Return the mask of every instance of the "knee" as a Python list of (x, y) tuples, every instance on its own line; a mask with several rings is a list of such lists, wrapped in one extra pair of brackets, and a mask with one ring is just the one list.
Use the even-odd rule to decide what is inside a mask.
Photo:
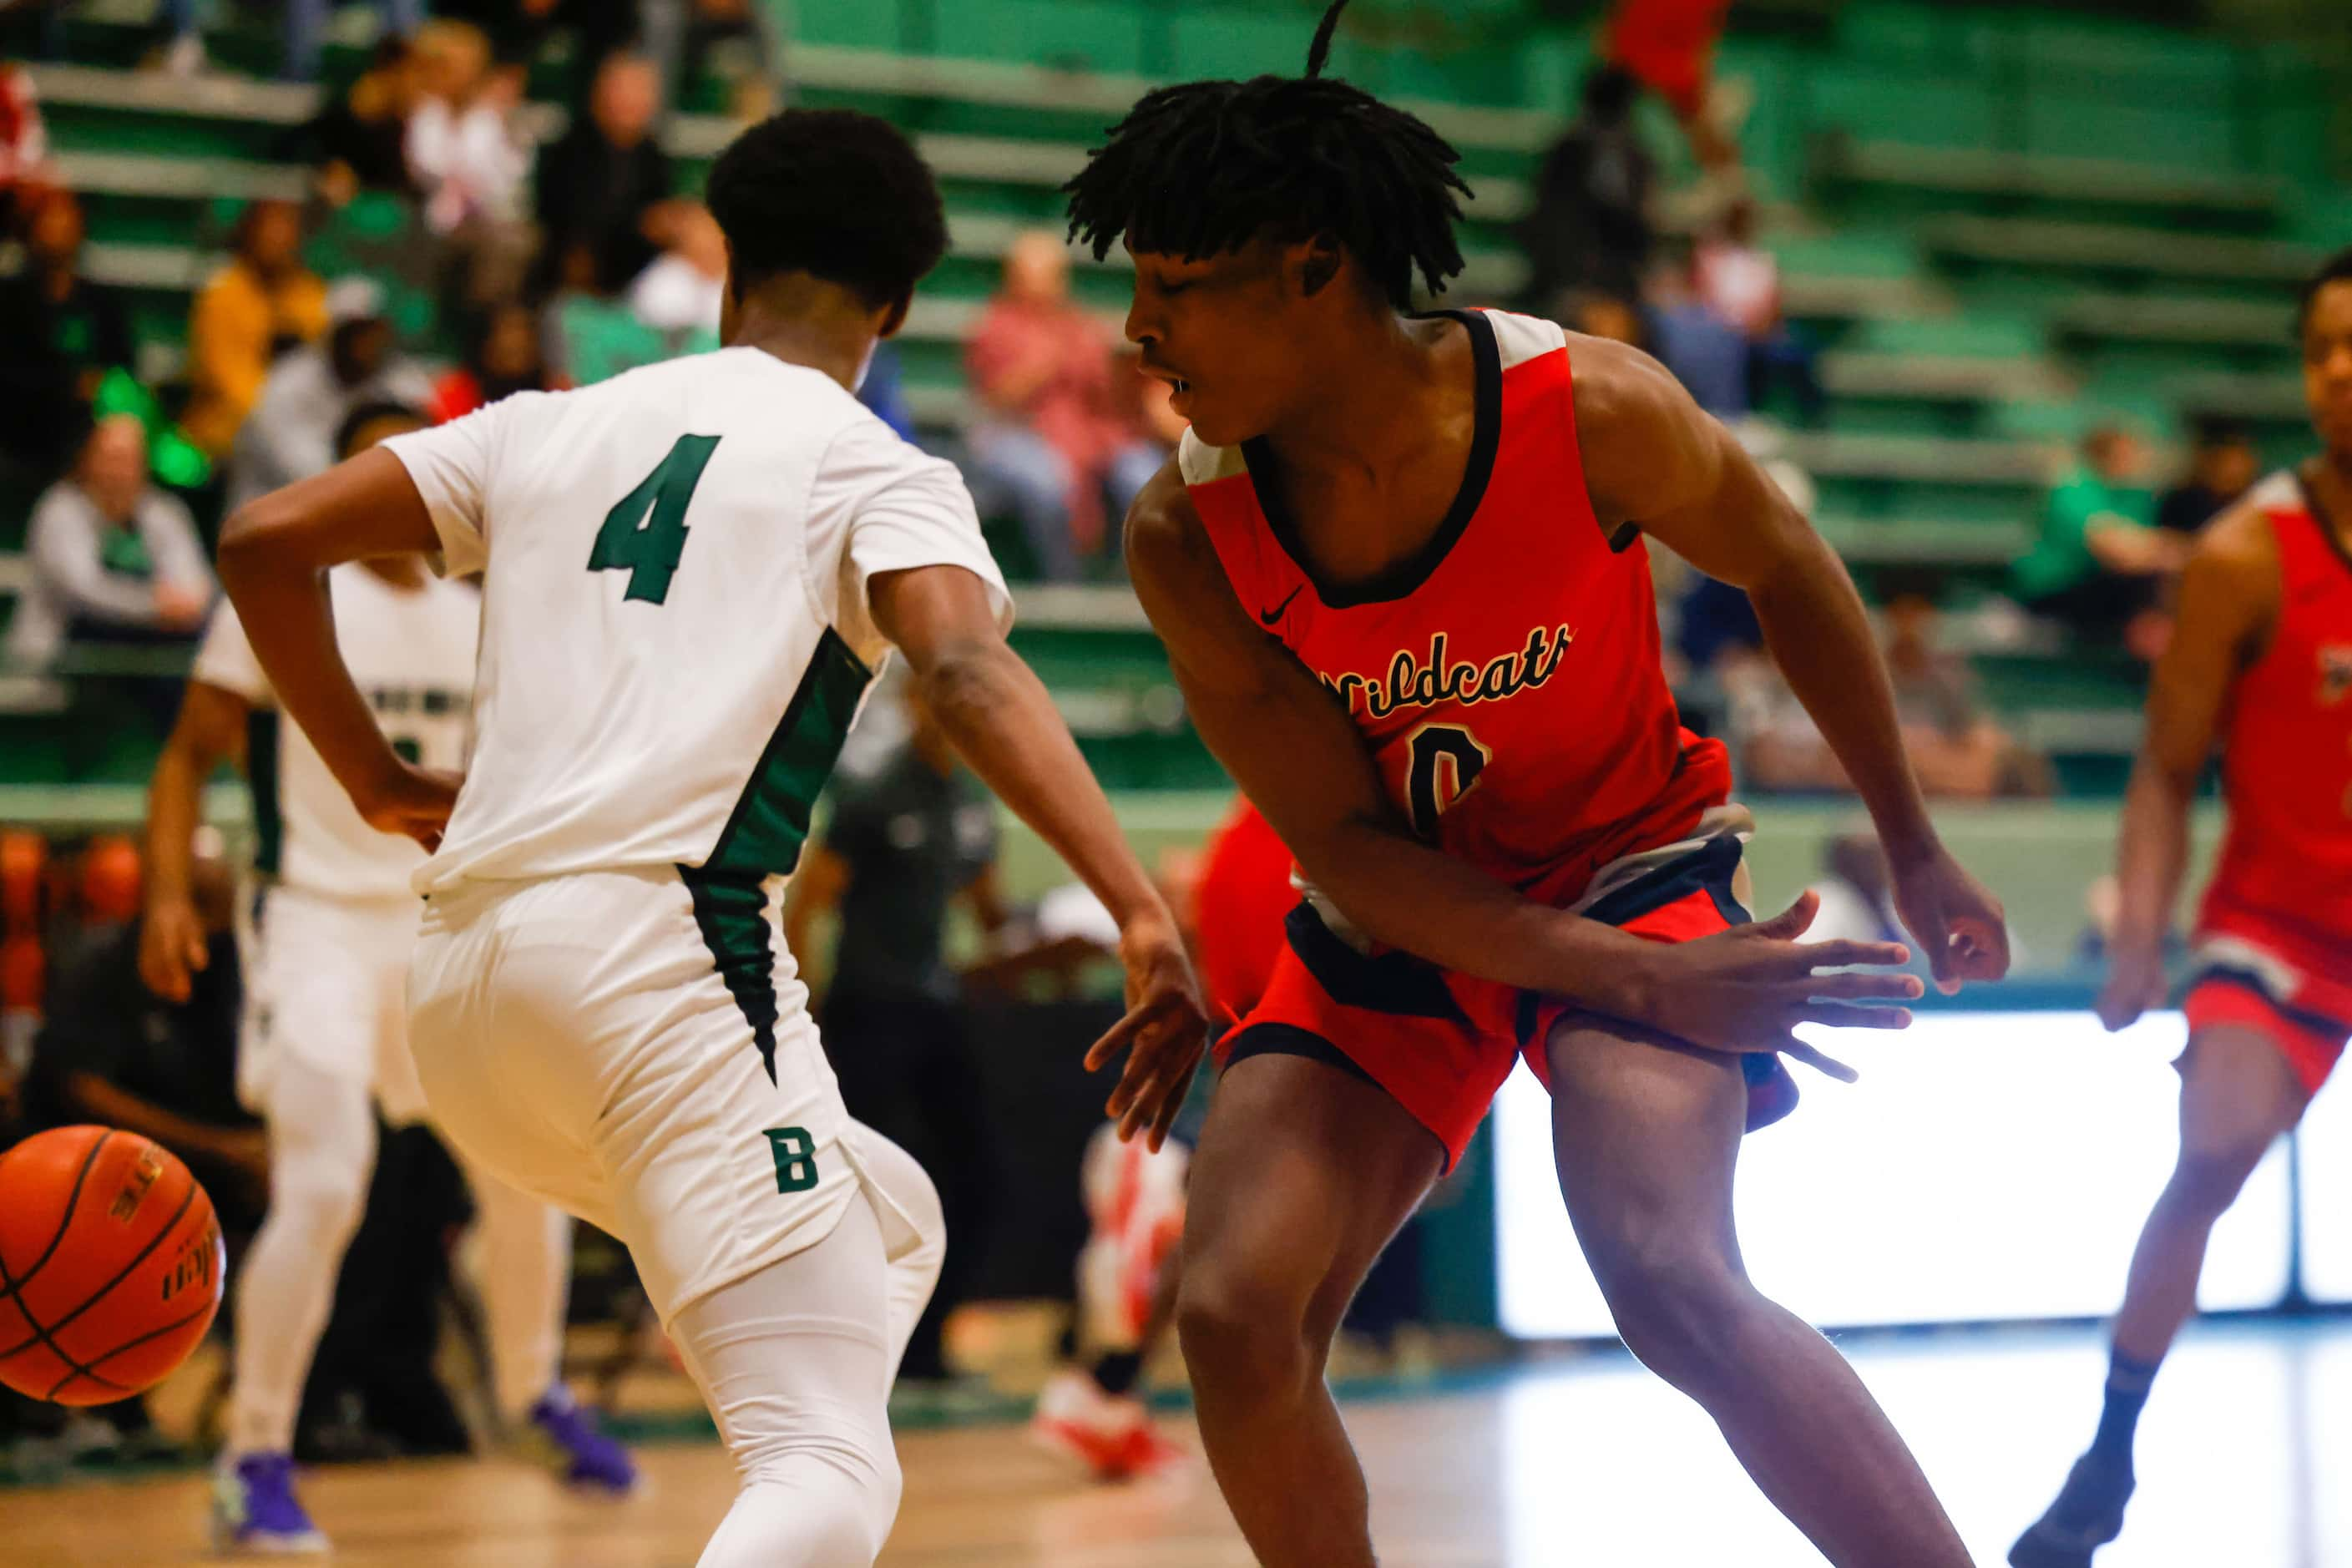
[(1667, 1242), (1629, 1249), (1605, 1262), (1596, 1261), (1595, 1269), (1622, 1338), (1639, 1360), (1670, 1383), (1686, 1389), (1710, 1383), (1735, 1357), (1739, 1323), (1761, 1300), (1741, 1272), (1718, 1252), (1684, 1243)]
[(1177, 1330), (1188, 1368), (1198, 1384), (1224, 1392), (1251, 1392), (1265, 1397), (1287, 1397), (1320, 1377), (1328, 1337), (1316, 1335), (1308, 1320), (1307, 1294), (1286, 1289), (1280, 1282), (1214, 1262), (1187, 1259), (1176, 1309)]
[(279, 1160), (273, 1163), (268, 1205), (271, 1215), (283, 1215), (298, 1222), (304, 1229), (346, 1241), (362, 1218), (370, 1182), (371, 1167), (364, 1161)]
[(2170, 1196), (2196, 1212), (2216, 1217), (2234, 1202), (2244, 1183), (2267, 1151), (2271, 1140), (2267, 1135), (2245, 1134), (2183, 1144), (2170, 1183)]

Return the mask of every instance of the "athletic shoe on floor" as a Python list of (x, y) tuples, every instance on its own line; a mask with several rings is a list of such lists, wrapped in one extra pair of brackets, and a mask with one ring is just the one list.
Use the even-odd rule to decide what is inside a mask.
[(211, 1521), (215, 1548), (223, 1552), (269, 1554), (308, 1554), (327, 1552), (330, 1543), (310, 1520), (294, 1492), (292, 1459), (286, 1453), (253, 1453), (223, 1463), (215, 1471), (212, 1488)]
[(2127, 1465), (2117, 1465), (2087, 1452), (2076, 1461), (2059, 1496), (2043, 1516), (2026, 1531), (2012, 1548), (2008, 1560), (2013, 1568), (2089, 1568), (2095, 1550), (2115, 1540), (2122, 1528), (2125, 1507), (2135, 1488), (2135, 1479)]
[(1153, 1431), (1141, 1399), (1109, 1395), (1085, 1370), (1068, 1369), (1055, 1374), (1041, 1392), (1030, 1429), (1034, 1441), (1083, 1465), (1103, 1480), (1120, 1480), (1163, 1469), (1183, 1458), (1183, 1450)]
[(592, 1414), (579, 1405), (566, 1390), (559, 1388), (542, 1396), (530, 1410), (525, 1444), (561, 1475), (567, 1484), (619, 1496), (634, 1491), (639, 1478), (635, 1463), (623, 1445), (603, 1432)]

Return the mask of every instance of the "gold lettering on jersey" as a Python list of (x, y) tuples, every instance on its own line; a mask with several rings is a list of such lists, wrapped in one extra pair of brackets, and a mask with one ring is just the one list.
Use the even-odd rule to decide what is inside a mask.
[(1566, 624), (1550, 628), (1532, 627), (1524, 647), (1481, 663), (1452, 658), (1445, 632), (1433, 633), (1425, 658), (1411, 649), (1399, 649), (1381, 675), (1320, 672), (1320, 679), (1354, 712), (1360, 709), (1375, 721), (1401, 710), (1452, 703), (1468, 706), (1504, 700), (1546, 684), (1558, 670), (1577, 634)]

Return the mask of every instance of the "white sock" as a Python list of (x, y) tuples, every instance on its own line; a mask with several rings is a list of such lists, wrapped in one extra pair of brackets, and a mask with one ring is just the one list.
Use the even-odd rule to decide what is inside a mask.
[(331, 1310), (334, 1288), (345, 1249), (363, 1214), (375, 1153), (375, 1125), (370, 1091), (364, 1083), (341, 1079), (289, 1058), (275, 1064), (266, 1109), (270, 1143), (271, 1196), (264, 1223), (246, 1257), (236, 1288), (234, 1384), (226, 1438), (229, 1455), (290, 1451), (304, 1383)]

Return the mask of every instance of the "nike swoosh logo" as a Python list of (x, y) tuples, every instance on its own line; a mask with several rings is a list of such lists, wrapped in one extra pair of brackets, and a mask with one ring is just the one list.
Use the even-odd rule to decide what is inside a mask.
[(1259, 615), (1262, 624), (1270, 629), (1280, 621), (1291, 604), (1303, 591), (1304, 584), (1300, 584), (1271, 611), (1260, 611)]

